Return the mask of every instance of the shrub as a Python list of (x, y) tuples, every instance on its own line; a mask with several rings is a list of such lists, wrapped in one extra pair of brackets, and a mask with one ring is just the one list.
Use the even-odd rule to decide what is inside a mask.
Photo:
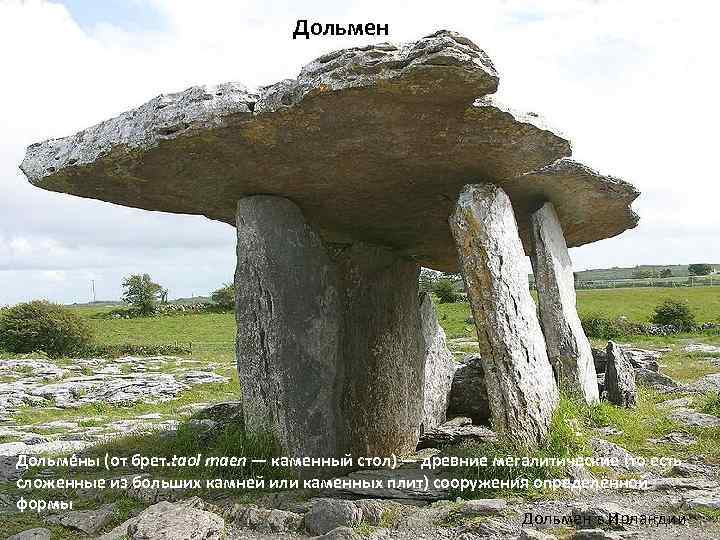
[(617, 320), (614, 320), (603, 314), (597, 313), (588, 315), (582, 318), (581, 323), (586, 335), (591, 338), (604, 339), (614, 339), (618, 337), (622, 334), (620, 327)]
[(81, 317), (62, 306), (45, 301), (36, 300), (5, 309), (0, 316), (0, 348), (12, 353), (27, 353), (37, 351), (43, 351), (51, 356), (60, 356), (72, 354), (83, 349), (90, 344), (92, 337), (91, 329)]
[(437, 296), (440, 303), (455, 303), (458, 299), (458, 293), (452, 280), (448, 278), (439, 278), (434, 285), (434, 292)]
[(696, 325), (695, 317), (686, 301), (667, 299), (655, 307), (651, 322), (660, 325), (672, 325), (677, 327), (684, 331), (691, 331)]
[(228, 283), (223, 285), (222, 287), (214, 291), (211, 296), (212, 301), (220, 308), (224, 310), (234, 310), (235, 306), (235, 290), (233, 284)]

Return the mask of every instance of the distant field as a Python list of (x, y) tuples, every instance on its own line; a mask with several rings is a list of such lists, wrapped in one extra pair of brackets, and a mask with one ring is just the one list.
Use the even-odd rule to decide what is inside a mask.
[[(685, 277), (689, 276), (688, 265), (641, 265), (634, 267), (620, 267), (604, 269), (591, 269), (576, 272), (578, 279), (585, 281), (594, 280), (609, 280), (632, 279), (633, 273), (637, 271), (654, 272), (658, 273), (664, 269), (670, 269), (673, 277)], [(720, 265), (714, 264), (717, 269)]]
[[(112, 344), (129, 343), (133, 344), (192, 343), (194, 352), (226, 358), (232, 358), (235, 336), (235, 322), (233, 313), (218, 314), (209, 313), (130, 319), (108, 319), (98, 315), (111, 309), (110, 307), (75, 307), (77, 311), (87, 318), (94, 330), (97, 342)], [(647, 322), (655, 306), (667, 298), (687, 300), (699, 322), (720, 322), (720, 287), (698, 287), (694, 288), (651, 288), (587, 290), (578, 291), (578, 308), (581, 315), (600, 313), (613, 317), (625, 316), (632, 320)], [(440, 304), (438, 308), (440, 322), (450, 338), (474, 335), (474, 327), (466, 321), (470, 316), (469, 304), (464, 303)]]

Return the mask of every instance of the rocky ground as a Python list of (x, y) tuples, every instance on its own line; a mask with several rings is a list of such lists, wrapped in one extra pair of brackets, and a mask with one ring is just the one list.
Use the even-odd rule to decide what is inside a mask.
[[(129, 511), (116, 501), (97, 498), (75, 510), (40, 516), (24, 532), (9, 489), (20, 474), (14, 466), (18, 454), (76, 453), (90, 446), (132, 433), (173, 432), (180, 423), (205, 409), (215, 413), (203, 415), (211, 430), (213, 414), (225, 417), (237, 414), (237, 403), (213, 405), (224, 396), (212, 396), (217, 383), (227, 383), (233, 367), (188, 358), (174, 357), (56, 360), (44, 358), (0, 359), (0, 456), (4, 483), (0, 483), (0, 538), (27, 539), (59, 538), (68, 539), (232, 539), (309, 538), (346, 539), (515, 539), (720, 538), (720, 452), (707, 446), (717, 440), (705, 436), (720, 428), (720, 417), (699, 410), (702, 398), (720, 390), (720, 347), (699, 343), (684, 343), (654, 352), (643, 349), (629, 349), (638, 384), (658, 402), (654, 411), (665, 419), (660, 430), (637, 447), (650, 455), (680, 458), (680, 465), (635, 466), (613, 471), (568, 470), (572, 478), (607, 477), (648, 480), (644, 488), (544, 492), (527, 499), (510, 494), (490, 499), (462, 501), (441, 490), (423, 498), (409, 493), (385, 494), (387, 498), (370, 498), (368, 493), (327, 494), (303, 491), (234, 496), (224, 493), (197, 497), (190, 493), (133, 492), (125, 494), (140, 500)], [(613, 515), (663, 517), (660, 526), (628, 526), (609, 529), (604, 521), (592, 529), (576, 529), (551, 518), (577, 516), (593, 527), (593, 517)], [(593, 428), (591, 441), (595, 456), (612, 455), (631, 457), (631, 452), (621, 446), (624, 436), (621, 424)], [(455, 420), (433, 437), (444, 445), (466, 439), (493, 440), (489, 429)], [(676, 380), (667, 376), (669, 360), (683, 353), (703, 361), (702, 375)], [(425, 438), (421, 457), (435, 452), (433, 438)], [(474, 345), (466, 339), (454, 349), (471, 353)], [(531, 525), (524, 523), (526, 512), (541, 517)], [(672, 516), (687, 518), (684, 523), (664, 523)]]

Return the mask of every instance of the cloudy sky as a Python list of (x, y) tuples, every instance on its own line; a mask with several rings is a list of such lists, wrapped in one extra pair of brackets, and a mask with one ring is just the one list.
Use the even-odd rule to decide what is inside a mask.
[(39, 297), (61, 302), (88, 301), (91, 279), (96, 281), (98, 299), (118, 299), (123, 275), (146, 271), (170, 290), (170, 298), (206, 294), (231, 278), (234, 267), (234, 229), (199, 217), (146, 212), (31, 188), (17, 168), (28, 144), (51, 137), (65, 136), (145, 102), (160, 93), (178, 91), (192, 85), (236, 80), (253, 87), (296, 75), (301, 65), (329, 50), (367, 43), (374, 37), (291, 39), (297, 18), (326, 23), (374, 22), (389, 24), (391, 41), (411, 40), (445, 27), (466, 34), (490, 54), (501, 74), (499, 98), (517, 109), (538, 112), (572, 138), (575, 157), (602, 171), (630, 180), (644, 193), (635, 205), (643, 220), (636, 230), (570, 252), (577, 268), (704, 262), (720, 263), (720, 182), (717, 165), (718, 85), (718, 3), (710, 1), (546, 0), (397, 1), (195, 0), (0, 0), (0, 55), (3, 74), (0, 99), (0, 305)]

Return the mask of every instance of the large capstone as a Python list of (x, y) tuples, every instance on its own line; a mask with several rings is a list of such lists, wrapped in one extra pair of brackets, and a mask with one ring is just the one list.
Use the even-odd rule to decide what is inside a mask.
[(582, 327), (577, 311), (572, 264), (561, 226), (552, 203), (546, 203), (531, 215), (534, 254), (532, 258), (535, 281), (538, 294), (541, 322), (547, 347), (548, 356), (560, 387), (573, 394), (581, 396), (589, 404), (599, 402), (598, 384), (591, 347)]
[(433, 428), (445, 422), (452, 382), (457, 366), (451, 353), (447, 346), (445, 333), (438, 321), (435, 307), (430, 293), (424, 293), (421, 297), (420, 302), (421, 320), (424, 345), (425, 367), (424, 366), (425, 379), (424, 383), (423, 418), (422, 424), (424, 431)]
[(330, 52), (302, 68), (298, 77), (253, 90), (238, 82), (194, 87), (179, 93), (161, 95), (137, 108), (68, 137), (30, 145), (21, 167), (34, 186), (149, 210), (201, 215), (235, 225), (235, 202), (248, 195), (263, 193), (293, 199), (326, 242), (364, 242), (389, 246), (425, 266), (450, 271), (457, 269), (457, 258), (446, 223), (462, 185), (476, 178), (501, 185), (511, 198), (526, 250), (531, 251), (528, 217), (540, 200), (553, 201), (570, 247), (617, 235), (638, 223), (629, 205), (639, 194), (631, 185), (568, 160), (571, 150), (569, 141), (552, 129), (534, 113), (517, 113), (491, 97), (498, 87), (498, 73), (486, 53), (466, 37), (450, 31), (440, 31), (413, 42), (394, 45), (385, 43)]
[(458, 198), (456, 209), (449, 222), (455, 239), (459, 260), (478, 333), (479, 349), (485, 364), (485, 380), (490, 404), (493, 429), (509, 433), (519, 441), (529, 446), (536, 445), (544, 439), (559, 398), (558, 390), (548, 358), (544, 339), (536, 314), (536, 308), (529, 291), (528, 279), (522, 265), (525, 255), (518, 233), (510, 199), (500, 187), (491, 184), (467, 185)]
[(620, 346), (613, 341), (609, 341), (606, 350), (606, 368), (604, 380), (604, 384), (607, 395), (607, 400), (616, 405), (629, 408), (635, 408), (637, 400), (637, 392), (634, 368)]
[(299, 208), (290, 200), (269, 196), (252, 196), (239, 201), (237, 214), (238, 258), (236, 277), (237, 355), (246, 425), (251, 429), (271, 428), (285, 450), (297, 456), (364, 455), (385, 455), (413, 451), (417, 442), (423, 410), (424, 347), (418, 298), (418, 264), (399, 257), (386, 248), (362, 244), (326, 246), (305, 220)]

